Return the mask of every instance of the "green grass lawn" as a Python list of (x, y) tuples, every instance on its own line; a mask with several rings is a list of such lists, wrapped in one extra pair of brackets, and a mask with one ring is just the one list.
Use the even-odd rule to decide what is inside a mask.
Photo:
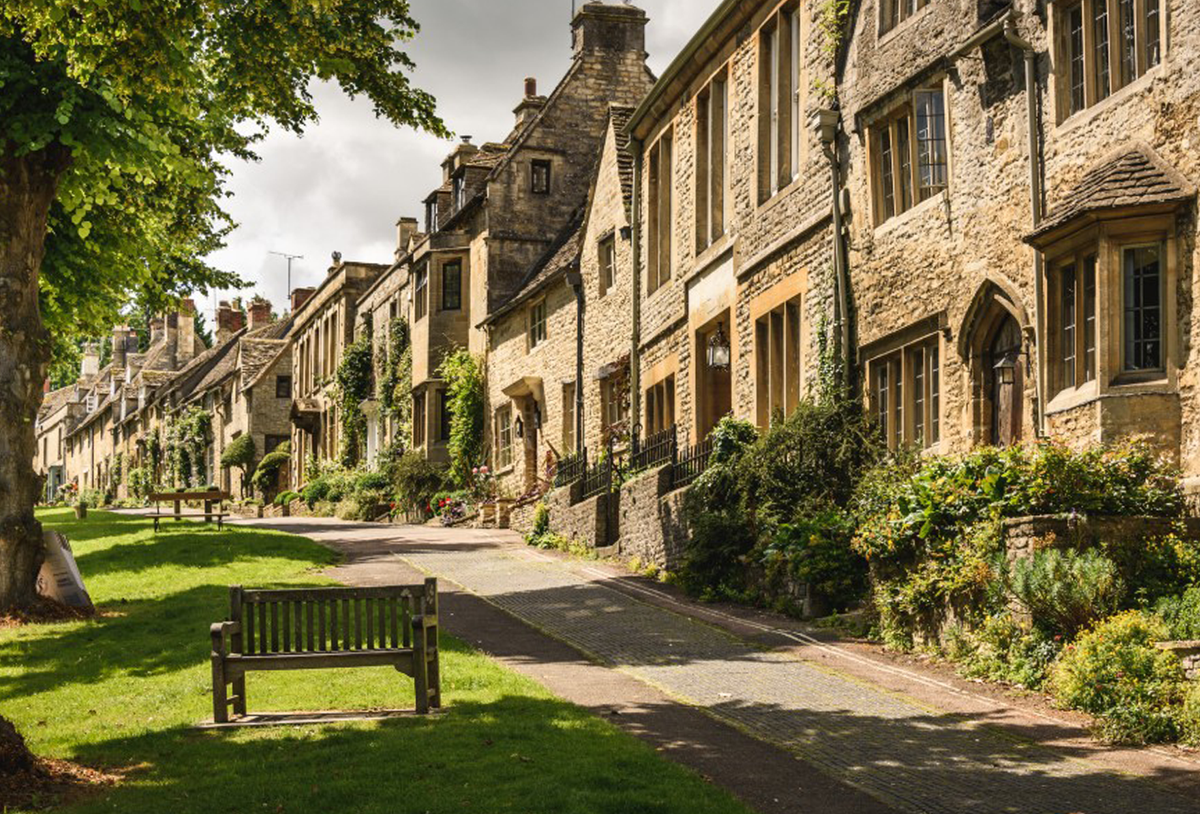
[[(67, 511), (46, 511), (41, 521), (68, 534), (91, 594), (104, 613), (98, 620), (0, 630), (0, 705), (38, 753), (108, 769), (135, 767), (124, 784), (61, 811), (175, 814), (222, 812), (541, 812), (668, 813), (747, 812), (737, 801), (688, 771), (664, 760), (646, 745), (444, 634), (442, 640), (444, 714), (433, 719), (401, 719), (384, 723), (212, 732), (191, 728), (211, 716), (208, 625), (226, 614), (229, 584), (270, 587), (328, 584), (316, 572), (334, 561), (331, 552), (301, 537), (242, 528), (217, 531), (191, 524), (169, 524), (156, 536), (146, 520), (97, 512), (79, 522)], [(407, 708), (413, 704), (412, 681), (389, 668), (250, 675), (247, 690), (252, 711)]]

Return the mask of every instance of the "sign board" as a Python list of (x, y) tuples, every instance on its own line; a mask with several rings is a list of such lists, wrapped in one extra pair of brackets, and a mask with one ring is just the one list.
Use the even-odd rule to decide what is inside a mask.
[(64, 605), (91, 611), (93, 607), (66, 536), (54, 531), (44, 530), (44, 539), (46, 557), (38, 576), (37, 589), (39, 594)]

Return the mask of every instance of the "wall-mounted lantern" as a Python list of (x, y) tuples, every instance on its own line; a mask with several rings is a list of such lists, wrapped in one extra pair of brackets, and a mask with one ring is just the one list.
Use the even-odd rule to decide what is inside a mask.
[(517, 416), (514, 423), (514, 434), (517, 439), (524, 439), (524, 429), (525, 429), (523, 420), (521, 416)]
[(540, 431), (542, 428), (542, 415), (539, 403), (535, 401), (533, 407), (533, 415), (535, 431)]
[(995, 365), (994, 369), (1001, 383), (1005, 385), (1011, 385), (1015, 383), (1015, 376), (1018, 364), (1018, 351), (1010, 351), (1004, 355), (1002, 359)]
[(731, 349), (730, 342), (723, 329), (723, 323), (719, 323), (716, 333), (709, 339), (707, 350), (707, 363), (710, 368), (719, 371), (728, 371), (731, 366)]

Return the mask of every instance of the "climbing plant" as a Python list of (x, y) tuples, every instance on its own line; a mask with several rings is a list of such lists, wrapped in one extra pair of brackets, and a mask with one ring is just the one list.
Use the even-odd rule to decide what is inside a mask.
[(410, 329), (407, 320), (401, 316), (391, 320), (385, 346), (379, 352), (379, 374), (380, 388), (379, 397), (382, 413), (391, 421), (394, 452), (399, 456), (406, 451), (407, 439), (411, 437), (412, 405), (410, 396), (412, 385), (412, 355)]
[(212, 441), (212, 414), (198, 407), (191, 407), (169, 422), (166, 431), (165, 457), (172, 484), (178, 487), (199, 487), (205, 485), (208, 477), (205, 453)]
[(341, 430), (340, 461), (344, 467), (355, 467), (361, 459), (365, 450), (367, 421), (361, 405), (371, 397), (373, 370), (373, 351), (371, 339), (372, 332), (369, 324), (356, 340), (348, 346), (335, 375), (335, 396), (338, 407)]
[(241, 488), (244, 496), (246, 490), (247, 478), (251, 467), (254, 463), (257, 455), (256, 445), (252, 435), (246, 434), (234, 439), (226, 448), (221, 457), (220, 463), (223, 468), (236, 468), (240, 470), (241, 476)]
[(449, 396), (448, 404), (451, 412), (450, 437), (447, 444), (450, 461), (450, 476), (459, 488), (472, 486), (473, 471), (484, 462), (484, 376), (481, 361), (465, 349), (458, 349), (446, 357), (439, 369), (439, 375), (446, 383)]

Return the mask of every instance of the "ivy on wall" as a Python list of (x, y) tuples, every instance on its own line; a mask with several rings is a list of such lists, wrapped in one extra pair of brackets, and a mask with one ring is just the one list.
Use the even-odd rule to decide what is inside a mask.
[(484, 425), (485, 391), (483, 367), (481, 361), (464, 348), (447, 355), (439, 369), (438, 374), (446, 384), (449, 395), (449, 408), (451, 412), (450, 435), (447, 445), (450, 461), (450, 475), (456, 485), (462, 489), (473, 485), (473, 470), (484, 463)]
[(369, 321), (366, 328), (354, 342), (348, 346), (335, 374), (335, 399), (337, 403), (341, 428), (340, 463), (347, 468), (356, 466), (365, 453), (367, 421), (361, 405), (370, 398), (374, 373), (373, 364), (372, 330)]
[(412, 353), (410, 329), (406, 318), (397, 317), (391, 321), (385, 346), (380, 350), (379, 357), (380, 404), (382, 412), (392, 423), (393, 450), (398, 456), (406, 450), (408, 441), (412, 433)]
[(166, 426), (164, 455), (171, 485), (178, 487), (200, 487), (207, 484), (208, 476), (205, 453), (212, 441), (212, 416), (210, 412), (193, 406), (171, 420)]

